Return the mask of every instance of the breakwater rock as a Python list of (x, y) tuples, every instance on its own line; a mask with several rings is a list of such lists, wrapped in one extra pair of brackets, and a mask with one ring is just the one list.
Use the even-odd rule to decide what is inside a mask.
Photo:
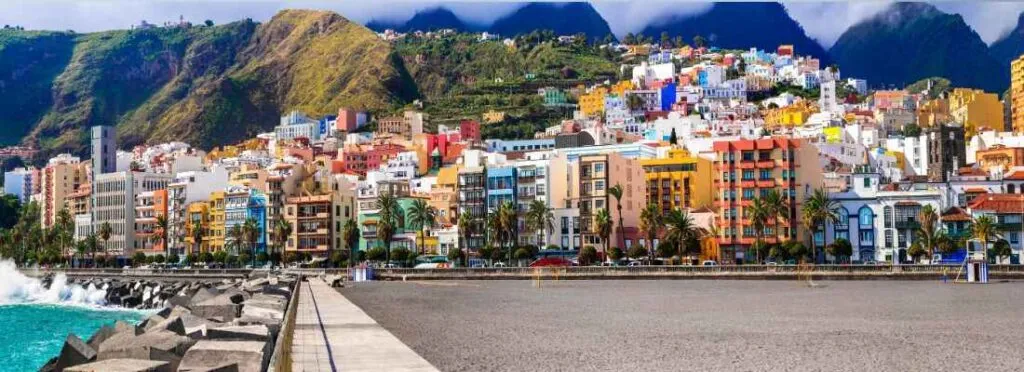
[[(209, 371), (213, 370), (256, 371), (266, 370), (298, 278), (287, 275), (269, 275), (263, 278), (224, 280), (169, 280), (153, 281), (137, 279), (82, 278), (72, 280), (73, 284), (85, 286), (90, 285), (106, 290), (107, 304), (138, 309), (160, 309), (137, 325), (120, 322), (104, 326), (86, 341), (69, 333), (59, 355), (50, 360), (40, 371)], [(54, 279), (44, 278), (44, 282), (48, 287)]]

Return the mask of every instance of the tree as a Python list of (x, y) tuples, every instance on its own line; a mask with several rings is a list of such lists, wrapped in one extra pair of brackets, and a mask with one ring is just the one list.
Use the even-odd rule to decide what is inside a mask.
[[(199, 221), (194, 221), (190, 232), (194, 247), (192, 252), (197, 254), (201, 252), (201, 245), (203, 236), (203, 232), (202, 225)], [(202, 262), (210, 262), (204, 260)]]
[(678, 140), (676, 132), (676, 128), (675, 130), (674, 126), (671, 130), (670, 137), (669, 141), (671, 146), (675, 146), (678, 145)]
[(229, 254), (225, 251), (224, 250), (220, 250), (218, 251), (213, 253), (213, 260), (224, 265), (226, 265), (228, 261)]
[(259, 240), (260, 233), (259, 222), (254, 218), (251, 217), (246, 219), (242, 226), (242, 238), (248, 248), (249, 255), (246, 255), (246, 260), (241, 260), (242, 256), (240, 255), (240, 260), (243, 264), (248, 261), (249, 261), (251, 265), (255, 266), (255, 262), (250, 261), (255, 258), (256, 252), (256, 246)]
[(623, 40), (623, 44), (629, 45), (633, 45), (637, 44), (637, 40), (635, 36), (631, 31), (624, 36)]
[(607, 189), (607, 194), (615, 198), (618, 216), (618, 227), (619, 233), (621, 240), (622, 245), (620, 246), (625, 246), (624, 223), (622, 212), (622, 206), (621, 199), (623, 195), (623, 187), (619, 184), (615, 184)]
[(166, 262), (176, 264), (180, 262), (180, 256), (176, 253), (170, 253), (167, 257)]
[(971, 232), (972, 238), (983, 242), (983, 249), (987, 250), (989, 246), (989, 242), (998, 239), (1002, 239), (1001, 235), (997, 231), (996, 222), (990, 215), (982, 215), (973, 219), (971, 226)]
[(834, 242), (826, 246), (826, 253), (830, 254), (836, 259), (841, 262), (843, 261), (842, 258), (848, 258), (852, 256), (853, 251), (852, 244), (848, 240), (840, 238), (835, 240)]
[(599, 235), (604, 243), (604, 250), (603, 255), (605, 260), (609, 259), (608, 253), (610, 242), (610, 237), (614, 224), (610, 215), (607, 209), (603, 208), (598, 210), (594, 218), (594, 224), (598, 237)]
[(660, 44), (662, 48), (669, 48), (672, 46), (671, 43), (671, 39), (670, 34), (666, 31), (662, 31), (660, 37)]
[(267, 253), (263, 252), (259, 252), (256, 256), (255, 260), (256, 260), (257, 263), (264, 264), (269, 260), (269, 256)]
[(468, 244), (473, 226), (473, 221), (472, 216), (468, 211), (464, 211), (458, 218), (457, 225), (459, 236), (462, 240), (459, 245), (459, 250), (463, 258), (463, 265), (468, 267)]
[(771, 231), (774, 233), (776, 240), (776, 244), (781, 244), (781, 240), (779, 237), (782, 231), (782, 227), (780, 223), (783, 220), (789, 220), (790, 214), (790, 209), (786, 201), (776, 189), (772, 189), (764, 196), (763, 200), (765, 207), (768, 211), (768, 215), (772, 217), (774, 229)]
[(810, 254), (809, 249), (802, 243), (796, 240), (790, 240), (783, 244), (783, 248), (788, 258), (794, 259), (798, 262), (807, 258)]
[(420, 248), (420, 252), (425, 252), (425, 248), (424, 246), (428, 228), (433, 228), (436, 220), (436, 209), (427, 204), (426, 199), (417, 198), (410, 207), (408, 212), (409, 224), (414, 228), (420, 230), (422, 240), (418, 244)]
[(674, 209), (668, 215), (665, 220), (667, 227), (666, 239), (674, 243), (678, 248), (678, 253), (681, 260), (684, 256), (684, 252), (687, 250), (686, 246), (690, 240), (697, 241), (702, 237), (703, 231), (695, 225), (692, 219), (685, 210), (679, 209)]
[(755, 258), (757, 263), (761, 263), (761, 252), (764, 248), (763, 235), (769, 219), (772, 218), (771, 214), (772, 212), (763, 198), (755, 197), (749, 206), (745, 208), (744, 212), (751, 221), (751, 226), (754, 231), (755, 245)]
[(211, 27), (214, 26), (214, 22), (212, 20), (208, 19), (204, 21), (204, 23), (207, 27)]
[(345, 265), (348, 260), (348, 256), (347, 251), (343, 250), (336, 250), (331, 253), (329, 259), (331, 263), (334, 267), (339, 268)]
[(136, 252), (132, 257), (132, 263), (134, 266), (138, 266), (146, 263), (146, 255), (142, 252)]
[(912, 257), (915, 263), (919, 262), (919, 258), (923, 256), (927, 257), (929, 252), (924, 246), (917, 241), (914, 241), (907, 250), (907, 254)]
[(913, 123), (908, 123), (903, 126), (903, 137), (916, 137), (920, 136), (921, 132), (921, 128), (917, 124)]
[(697, 35), (693, 37), (693, 44), (698, 48), (702, 48), (707, 46), (707, 42), (705, 38), (703, 36)]
[(655, 251), (654, 242), (663, 223), (662, 213), (658, 205), (652, 203), (647, 205), (641, 212), (640, 219), (640, 230), (644, 233), (647, 240), (647, 249), (651, 259), (653, 260)]
[(391, 260), (391, 246), (394, 236), (400, 228), (404, 225), (405, 217), (404, 211), (393, 194), (389, 192), (378, 195), (377, 203), (378, 213), (377, 235), (384, 243), (385, 259), (388, 264)]
[(202, 262), (207, 264), (214, 263), (215, 259), (214, 254), (208, 251), (204, 251), (206, 252), (201, 252), (199, 255), (199, 262)]
[(112, 234), (112, 228), (109, 222), (104, 221), (100, 226), (98, 230), (99, 237), (104, 243), (103, 247), (105, 252), (108, 250), (107, 245), (110, 238)]
[(152, 261), (155, 263), (161, 264), (165, 262), (166, 257), (162, 254), (158, 254), (152, 257)]
[(812, 256), (817, 264), (818, 248), (814, 240), (814, 234), (820, 230), (823, 232), (823, 243), (827, 244), (827, 234), (824, 234), (825, 226), (830, 223), (833, 224), (837, 223), (839, 218), (837, 210), (838, 208), (838, 202), (831, 198), (828, 193), (824, 188), (818, 187), (805, 201), (802, 208), (803, 214), (803, 223), (809, 227), (808, 231), (810, 246), (813, 247), (812, 252)]
[(617, 247), (616, 247), (609, 249), (608, 257), (612, 262), (616, 262), (622, 259), (625, 255), (621, 248)]
[(366, 255), (366, 259), (370, 261), (379, 261), (383, 260), (387, 258), (387, 254), (383, 247), (376, 246), (368, 249)]
[(156, 221), (155, 226), (157, 231), (155, 231), (155, 242), (158, 244), (164, 243), (166, 241), (166, 237), (168, 226), (168, 221), (166, 217), (162, 215), (156, 217)]
[(930, 205), (925, 205), (918, 213), (919, 226), (916, 232), (914, 244), (920, 244), (922, 248), (928, 252), (927, 256), (931, 257), (938, 249), (939, 244), (945, 239), (944, 235), (938, 226), (938, 215), (934, 208)]
[(289, 238), (292, 232), (292, 226), (290, 222), (282, 218), (278, 218), (275, 223), (273, 234), (276, 248), (279, 252), (272, 252), (271, 256), (273, 261), (275, 254), (280, 255), (280, 252), (284, 251), (285, 245)]
[(638, 244), (634, 244), (627, 250), (626, 255), (631, 259), (636, 260), (641, 258), (647, 255), (647, 250), (643, 246)]
[(74, 221), (68, 209), (64, 206), (57, 214), (54, 227), (60, 247), (61, 254), (67, 254), (71, 247), (71, 243), (74, 235)]
[(996, 258), (997, 261), (1002, 261), (1001, 258), (1008, 257), (1012, 255), (1012, 250), (1010, 245), (1008, 241), (1004, 239), (1000, 239), (995, 242), (991, 251), (991, 255)]
[(597, 258), (597, 254), (596, 249), (592, 246), (587, 245), (583, 247), (578, 254), (578, 261), (581, 266), (587, 266), (592, 264)]
[(542, 242), (547, 242), (547, 236), (546, 232), (554, 229), (554, 217), (551, 209), (543, 200), (535, 200), (529, 204), (525, 217), (525, 222), (527, 229), (532, 230), (537, 232), (538, 237), (542, 235), (543, 239), (537, 239)]
[(343, 227), (342, 235), (348, 249), (349, 253), (348, 255), (350, 259), (348, 263), (349, 267), (355, 266), (356, 252), (359, 243), (360, 233), (357, 223), (354, 219), (349, 219)]

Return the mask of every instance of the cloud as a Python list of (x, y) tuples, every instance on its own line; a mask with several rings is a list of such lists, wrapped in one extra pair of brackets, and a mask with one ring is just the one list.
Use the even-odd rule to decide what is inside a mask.
[(610, 1), (594, 2), (593, 6), (609, 24), (611, 31), (620, 37), (630, 32), (640, 32), (645, 27), (653, 23), (665, 20), (673, 16), (683, 15), (700, 14), (709, 10), (713, 4), (709, 2), (679, 1)]
[(991, 44), (1004, 36), (1016, 26), (1019, 15), (1024, 11), (1024, 3), (1018, 2), (979, 2), (975, 3), (955, 2), (935, 2), (935, 6), (944, 12), (960, 14), (964, 18), (965, 22), (971, 26), (987, 44)]
[(892, 2), (886, 1), (840, 2), (817, 2), (796, 1), (783, 3), (790, 16), (800, 24), (808, 35), (826, 48), (831, 47), (840, 36), (851, 26), (861, 21), (869, 18), (885, 10)]

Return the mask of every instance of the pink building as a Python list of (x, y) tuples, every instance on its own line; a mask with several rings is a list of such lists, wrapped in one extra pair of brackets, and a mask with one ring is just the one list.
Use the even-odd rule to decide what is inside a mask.
[[(472, 120), (461, 120), (459, 128), (459, 132), (461, 139), (465, 141), (476, 142), (480, 142), (481, 140), (480, 126), (479, 122)], [(442, 153), (445, 153), (444, 149), (442, 149)]]

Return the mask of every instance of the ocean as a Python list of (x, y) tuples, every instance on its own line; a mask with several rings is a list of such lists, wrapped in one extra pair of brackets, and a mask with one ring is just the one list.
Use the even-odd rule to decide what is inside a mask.
[(58, 355), (68, 334), (73, 333), (85, 341), (104, 324), (113, 324), (117, 319), (136, 324), (149, 315), (151, 311), (128, 310), (105, 306), (105, 289), (92, 286), (67, 285), (64, 274), (56, 275), (51, 286), (46, 287), (37, 279), (22, 274), (11, 261), (0, 261), (0, 371), (36, 371), (50, 359)]
[(112, 324), (119, 319), (136, 324), (147, 316), (147, 312), (75, 305), (49, 304), (13, 304), (0, 306), (0, 371), (36, 371), (51, 358), (58, 355), (68, 334), (73, 333), (85, 341), (104, 324)]

